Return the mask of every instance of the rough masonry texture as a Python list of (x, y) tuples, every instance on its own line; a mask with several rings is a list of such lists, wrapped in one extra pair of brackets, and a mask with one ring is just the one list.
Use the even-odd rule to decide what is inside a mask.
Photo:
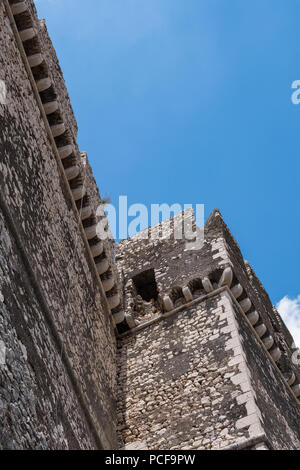
[(77, 145), (77, 125), (59, 64), (44, 22), (38, 19), (33, 1), (1, 0), (0, 5), (0, 79), (6, 88), (6, 98), (0, 104), (0, 449), (277, 449), (300, 449), (300, 386), (299, 357), (290, 334), (251, 267), (245, 260), (218, 210), (212, 213), (204, 227), (204, 244), (193, 249), (190, 240), (174, 236), (187, 224), (196, 229), (193, 212), (189, 210), (117, 244), (112, 240), (102, 201), (85, 152), (80, 152)]

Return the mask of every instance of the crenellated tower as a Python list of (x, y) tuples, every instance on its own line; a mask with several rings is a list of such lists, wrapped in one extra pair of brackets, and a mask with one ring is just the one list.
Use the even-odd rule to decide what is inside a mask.
[[(168, 449), (174, 450), (189, 449), (253, 448), (280, 449), (300, 448), (299, 418), (300, 376), (299, 369), (293, 358), (293, 339), (251, 267), (242, 257), (239, 247), (224, 222), (219, 211), (215, 209), (205, 226), (203, 247), (199, 250), (186, 249), (186, 239), (179, 240), (172, 236), (172, 229), (182, 218), (181, 214), (129, 239), (117, 244), (117, 262), (124, 285), (124, 299), (125, 321), (119, 327), (119, 374), (118, 401), (119, 437), (125, 448)], [(193, 219), (193, 210), (187, 210), (182, 219)], [(157, 237), (159, 232), (168, 234), (164, 239)], [(171, 229), (163, 231), (166, 223)]]

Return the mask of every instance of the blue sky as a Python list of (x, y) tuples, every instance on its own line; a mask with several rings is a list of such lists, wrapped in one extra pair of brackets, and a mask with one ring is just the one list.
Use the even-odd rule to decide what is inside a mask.
[(300, 78), (300, 0), (147, 0), (37, 0), (38, 16), (45, 18), (63, 70), (79, 126), (79, 149), (87, 151), (102, 195), (111, 197), (112, 203), (117, 203), (119, 195), (128, 195), (128, 203), (204, 203), (206, 218), (216, 206), (220, 209), (233, 234), (239, 243), (245, 258), (251, 263), (275, 303), (284, 298), (293, 306), (284, 315), (292, 315), (299, 328), (300, 292), (298, 268), (299, 256), (299, 141), (300, 107), (291, 103), (292, 82)]

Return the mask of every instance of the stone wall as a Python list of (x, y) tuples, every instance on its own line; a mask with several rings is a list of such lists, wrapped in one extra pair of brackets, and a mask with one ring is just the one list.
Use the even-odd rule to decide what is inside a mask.
[(300, 383), (300, 368), (293, 364), (292, 357), (295, 350), (295, 346), (291, 335), (279, 314), (273, 306), (267, 293), (254, 271), (248, 262), (244, 260), (242, 254), (238, 245), (222, 218), (219, 212), (215, 212), (210, 218), (206, 225), (208, 233), (218, 233), (219, 239), (225, 247), (225, 262), (224, 259), (224, 254), (219, 257), (220, 263), (226, 262), (231, 265), (235, 275), (235, 281), (241, 284), (243, 288), (243, 294), (238, 298), (239, 302), (248, 297), (250, 299), (254, 309), (258, 312), (260, 318), (259, 323), (264, 323), (267, 329), (265, 336), (271, 335), (274, 340), (274, 346), (278, 347), (281, 352), (281, 356), (277, 364), (282, 373), (289, 375), (292, 373), (296, 376), (295, 383)]
[[(120, 270), (123, 276), (125, 284), (131, 278), (140, 272), (150, 268), (155, 269), (155, 275), (159, 291), (164, 292), (172, 286), (182, 285), (182, 283), (191, 278), (198, 276), (205, 276), (218, 267), (218, 262), (214, 257), (214, 244), (211, 243), (211, 236), (215, 235), (206, 227), (204, 246), (199, 250), (194, 250), (186, 249), (186, 238), (184, 235), (184, 224), (190, 224), (195, 227), (194, 214), (192, 209), (188, 209), (172, 218), (148, 229), (128, 239), (116, 244), (116, 259)], [(182, 227), (182, 239), (173, 236), (174, 232), (174, 227)]]
[(59, 342), (51, 321), (44, 317), (49, 313), (39, 298), (19, 251), (18, 246), (14, 241), (12, 234), (1, 213), (0, 230), (0, 283), (1, 287), (0, 300), (0, 335), (4, 356), (0, 366), (0, 449), (58, 449), (97, 448), (97, 443), (93, 428), (88, 422), (77, 390), (74, 386), (74, 378), (69, 369), (70, 364), (65, 355), (63, 342)]
[[(250, 265), (243, 258), (238, 245), (223, 220), (219, 211), (215, 209), (205, 225), (205, 239), (203, 247), (198, 251), (186, 250), (185, 240), (175, 240), (171, 237), (143, 241), (144, 232), (117, 245), (117, 257), (120, 273), (124, 280), (124, 308), (135, 324), (126, 317), (129, 330), (118, 328), (123, 338), (120, 344), (120, 383), (119, 412), (120, 432), (125, 445), (152, 448), (254, 448), (258, 445), (277, 448), (289, 448), (289, 439), (293, 441), (291, 448), (299, 446), (297, 423), (299, 411), (299, 368), (292, 361), (293, 349), (291, 336)], [(228, 400), (235, 398), (237, 405), (245, 405), (244, 410), (226, 417), (226, 433), (218, 419), (222, 410), (210, 409), (211, 422), (207, 417), (201, 403), (198, 399), (215, 377), (211, 377), (209, 367), (196, 366), (198, 350), (205, 365), (212, 356), (216, 369), (229, 368), (226, 373), (233, 374), (227, 384), (220, 373), (217, 382), (219, 388), (227, 392), (220, 400), (224, 409)], [(135, 278), (149, 283), (146, 273), (148, 269), (153, 270), (158, 292), (158, 300), (142, 298)], [(220, 289), (227, 291), (222, 294), (222, 306), (227, 319), (222, 318), (226, 325), (219, 325), (219, 314), (212, 302), (220, 293)], [(211, 355), (210, 346), (217, 352), (217, 346), (206, 339), (213, 338), (220, 347), (217, 358)], [(171, 222), (167, 221), (145, 232), (161, 231)], [(176, 369), (178, 376), (175, 380), (169, 374), (169, 368)], [(174, 354), (179, 345), (187, 354)], [(190, 220), (194, 216), (188, 211), (183, 215)], [(183, 427), (179, 424), (183, 415), (185, 419)], [(203, 379), (203, 388), (196, 386)], [(189, 394), (184, 392), (186, 382)], [(186, 430), (193, 427), (190, 436)], [(171, 223), (174, 227), (176, 217)], [(204, 432), (208, 428), (208, 437)]]
[(300, 410), (299, 403), (289, 390), (274, 363), (263, 348), (256, 337), (246, 323), (242, 315), (237, 314), (236, 317), (238, 321), (240, 333), (243, 343), (243, 350), (250, 374), (253, 388), (255, 392), (257, 406), (260, 410), (261, 414), (262, 425), (268, 440), (272, 444), (272, 448), (276, 450), (298, 450), (300, 447)]
[[(115, 421), (116, 349), (114, 327), (93, 266), (81, 233), (69, 192), (56, 160), (8, 18), (2, 1), (0, 5), (0, 77), (7, 85), (7, 103), (0, 105), (0, 159), (1, 215), (0, 316), (0, 338), (6, 348), (6, 362), (0, 366), (0, 398), (1, 428), (0, 447), (28, 448), (112, 448), (116, 446)], [(59, 92), (61, 106), (69, 101), (62, 96), (68, 94), (60, 81)], [(70, 108), (66, 105), (64, 111), (69, 123), (74, 122)], [(71, 133), (76, 136), (76, 127)]]
[(256, 428), (250, 432), (249, 428), (255, 421), (248, 422), (247, 401), (251, 400), (251, 385), (232, 380), (240, 377), (240, 366), (235, 359), (239, 341), (232, 307), (225, 292), (202, 301), (140, 331), (136, 334), (127, 334), (119, 343), (119, 376), (118, 397), (119, 439), (127, 449), (135, 448), (176, 450), (183, 449), (216, 449), (250, 438), (253, 433), (257, 436), (263, 431)]

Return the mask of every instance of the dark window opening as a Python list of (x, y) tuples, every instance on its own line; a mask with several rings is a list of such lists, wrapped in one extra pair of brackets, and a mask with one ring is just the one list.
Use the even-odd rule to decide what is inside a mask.
[(155, 278), (154, 269), (150, 269), (137, 275), (133, 278), (133, 282), (136, 289), (138, 295), (141, 295), (142, 299), (148, 302), (152, 299), (157, 300), (158, 294), (157, 286)]

